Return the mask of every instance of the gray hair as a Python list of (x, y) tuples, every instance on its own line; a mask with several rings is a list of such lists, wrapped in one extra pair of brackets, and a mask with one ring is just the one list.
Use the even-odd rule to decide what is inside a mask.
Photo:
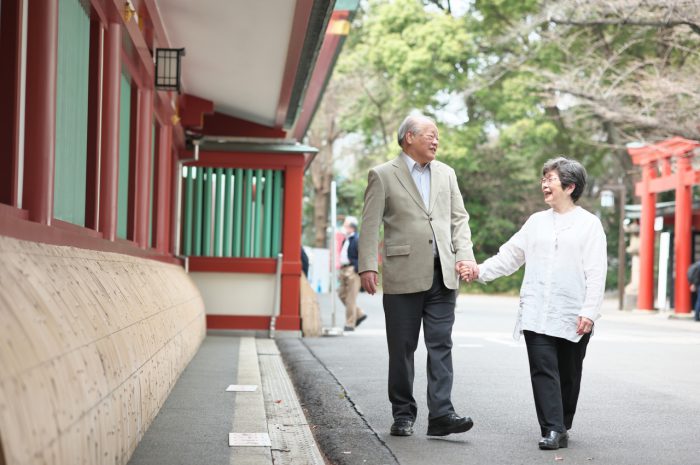
[(563, 189), (565, 189), (572, 185), (576, 185), (571, 195), (572, 200), (575, 202), (579, 199), (585, 189), (587, 178), (587, 174), (585, 169), (581, 163), (575, 160), (565, 158), (560, 156), (549, 160), (544, 163), (542, 170), (542, 175), (545, 176), (551, 171), (555, 171), (559, 174), (559, 179)]
[(358, 227), (358, 221), (356, 217), (352, 216), (346, 216), (344, 222), (345, 223), (347, 224), (356, 231), (357, 231)]
[(431, 118), (419, 113), (415, 113), (410, 115), (405, 118), (399, 127), (397, 133), (397, 142), (402, 148), (404, 140), (407, 133), (411, 132), (417, 135), (420, 124), (424, 123), (429, 122), (436, 125), (436, 122)]

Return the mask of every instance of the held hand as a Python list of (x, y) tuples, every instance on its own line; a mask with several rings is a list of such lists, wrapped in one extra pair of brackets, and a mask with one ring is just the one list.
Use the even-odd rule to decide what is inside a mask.
[(363, 288), (368, 294), (373, 295), (376, 293), (378, 282), (378, 273), (374, 271), (365, 271), (360, 274), (361, 280), (361, 284)]
[(593, 327), (593, 321), (588, 318), (579, 316), (577, 322), (577, 334), (582, 335), (586, 334), (591, 332)]
[(465, 261), (467, 260), (457, 262), (456, 267), (461, 279), (467, 282), (470, 282), (478, 278), (479, 274), (479, 270), (476, 262), (472, 261)]

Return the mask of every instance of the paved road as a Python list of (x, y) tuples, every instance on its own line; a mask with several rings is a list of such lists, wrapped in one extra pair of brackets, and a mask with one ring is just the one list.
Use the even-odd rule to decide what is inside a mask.
[[(476, 426), (468, 433), (438, 439), (425, 437), (427, 426), (425, 367), (425, 348), (420, 345), (416, 357), (415, 393), (419, 407), (415, 436), (398, 439), (387, 434), (392, 419), (386, 393), (387, 355), (381, 297), (361, 294), (358, 303), (370, 316), (358, 330), (345, 336), (307, 339), (303, 342), (344, 388), (355, 407), (402, 465), (451, 464), (578, 464), (643, 465), (700, 464), (700, 324), (687, 320), (670, 320), (664, 315), (651, 315), (616, 311), (614, 301), (606, 301), (603, 319), (598, 323), (585, 361), (581, 395), (569, 447), (555, 452), (537, 449), (538, 429), (529, 379), (526, 350), (523, 341), (516, 343), (512, 337), (517, 298), (468, 295), (459, 296), (453, 337), (455, 378), (453, 400), (458, 413), (471, 416)], [(325, 326), (330, 326), (330, 298), (320, 296)], [(363, 443), (344, 443), (340, 434), (340, 446), (350, 457)], [(342, 322), (340, 305), (338, 322)]]

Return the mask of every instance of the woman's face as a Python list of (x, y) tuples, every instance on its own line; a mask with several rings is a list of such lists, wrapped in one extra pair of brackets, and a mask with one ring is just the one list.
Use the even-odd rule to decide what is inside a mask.
[(544, 197), (545, 203), (552, 207), (566, 203), (571, 201), (571, 194), (576, 186), (571, 185), (567, 189), (563, 189), (559, 177), (559, 173), (555, 170), (549, 172), (541, 178), (541, 187)]

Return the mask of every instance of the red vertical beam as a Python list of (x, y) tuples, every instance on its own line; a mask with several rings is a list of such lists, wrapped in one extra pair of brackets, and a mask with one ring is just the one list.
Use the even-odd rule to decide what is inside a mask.
[(650, 191), (649, 183), (656, 177), (655, 166), (647, 164), (642, 167), (642, 191), (640, 192), (642, 204), (640, 231), (640, 275), (638, 301), (637, 305), (639, 309), (650, 310), (654, 308), (653, 302), (654, 290), (653, 286), (654, 280), (654, 255), (655, 237), (654, 224), (656, 213), (656, 194)]
[(122, 34), (120, 26), (112, 22), (104, 31), (103, 97), (100, 180), (99, 217), (99, 229), (105, 239), (112, 241), (116, 240), (119, 164), (119, 126), (121, 69), (120, 54)]
[(4, 102), (0, 107), (0, 140), (3, 146), (4, 155), (0, 157), (0, 203), (14, 206), (18, 205), (17, 191), (18, 181), (19, 139), (19, 124), (21, 64), (22, 22), (23, 0), (3, 0), (0, 4), (0, 54), (3, 64), (3, 70), (0, 74), (0, 102)]
[(692, 212), (692, 198), (691, 185), (685, 181), (691, 176), (692, 169), (689, 157), (677, 157), (676, 186), (675, 238), (674, 242), (675, 262), (675, 313), (680, 314), (690, 313), (691, 306), (689, 285), (687, 277), (687, 270), (691, 263), (691, 243), (692, 232), (691, 228)]
[(169, 252), (169, 247), (170, 227), (169, 229), (171, 207), (169, 202), (170, 182), (172, 169), (171, 162), (171, 149), (172, 127), (169, 125), (159, 125), (157, 136), (156, 156), (154, 196), (154, 216), (153, 220), (154, 228), (155, 246), (158, 252), (165, 254)]
[(138, 89), (136, 122), (137, 126), (136, 137), (136, 145), (134, 181), (134, 240), (139, 247), (146, 248), (150, 245), (148, 241), (151, 171), (152, 130), (153, 118), (153, 92), (149, 89)]
[(277, 324), (278, 329), (295, 330), (300, 330), (300, 315), (299, 311), (300, 293), (300, 273), (301, 265), (300, 261), (303, 191), (303, 157), (300, 156), (301, 163), (294, 166), (287, 166), (285, 173), (284, 198), (284, 219), (282, 244), (283, 262), (286, 269), (290, 264), (293, 271), (282, 275), (281, 306), (280, 317)]
[(53, 214), (55, 157), (57, 52), (58, 14), (58, 0), (29, 1), (28, 10), (27, 56), (26, 74), (24, 179), (23, 194), (23, 208), (28, 211), (28, 218), (33, 221), (48, 225), (52, 224)]
[(100, 168), (101, 120), (100, 120), (102, 100), (103, 26), (99, 20), (93, 18), (90, 28), (89, 71), (88, 94), (88, 121), (87, 142), (86, 183), (85, 227), (98, 230), (99, 212), (98, 203)]

